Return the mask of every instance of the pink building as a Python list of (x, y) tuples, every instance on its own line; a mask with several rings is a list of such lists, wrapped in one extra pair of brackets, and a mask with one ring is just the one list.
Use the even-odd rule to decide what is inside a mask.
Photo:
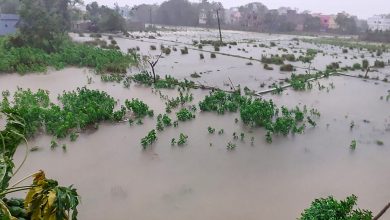
[(316, 14), (312, 14), (312, 16), (321, 18), (320, 19), (321, 25), (321, 29), (324, 31), (326, 31), (330, 29), (337, 29), (338, 27), (337, 22), (335, 20), (335, 16), (333, 15), (328, 15)]
[(320, 15), (319, 17), (321, 22), (321, 26), (322, 28), (327, 30), (328, 28), (329, 30), (330, 19), (331, 21), (331, 16), (327, 15)]

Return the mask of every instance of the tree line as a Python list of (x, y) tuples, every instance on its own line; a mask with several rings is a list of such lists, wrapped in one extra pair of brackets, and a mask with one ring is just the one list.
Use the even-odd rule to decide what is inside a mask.
[[(112, 8), (93, 2), (84, 6), (86, 10), (81, 10), (80, 7), (75, 7), (75, 3), (81, 3), (81, 1), (55, 0), (50, 2), (51, 6), (59, 4), (65, 6), (60, 9), (55, 9), (57, 14), (54, 19), (40, 19), (20, 24), (20, 29), (27, 33), (31, 22), (39, 23), (48, 21), (51, 25), (51, 29), (61, 28), (70, 29), (72, 22), (83, 20), (89, 20), (88, 30), (92, 32), (101, 32), (126, 31), (128, 27), (127, 21), (143, 23), (149, 23), (162, 25), (183, 26), (198, 26), (217, 27), (217, 19), (216, 12), (218, 11), (219, 18), (223, 28), (264, 32), (313, 32), (315, 33), (324, 31), (336, 34), (361, 34), (361, 39), (374, 40), (384, 42), (388, 41), (388, 34), (384, 33), (368, 32), (368, 26), (366, 21), (359, 20), (354, 16), (350, 16), (344, 13), (337, 14), (334, 18), (337, 28), (332, 28), (324, 29), (320, 16), (314, 16), (306, 12), (298, 13), (296, 11), (286, 9), (285, 13), (281, 13), (277, 10), (271, 10), (261, 3), (257, 2), (244, 5), (237, 8), (240, 16), (233, 24), (230, 20), (229, 10), (226, 10), (221, 2), (212, 2), (205, 0), (199, 3), (194, 3), (187, 0), (167, 0), (159, 5), (155, 4), (142, 4), (131, 7), (127, 6), (123, 7), (116, 6)], [(27, 11), (20, 5), (25, 0), (0, 0), (0, 5), (1, 13), (15, 13), (24, 14), (28, 16), (34, 13), (42, 13), (42, 6), (45, 1), (39, 0), (25, 2), (32, 7), (32, 11)], [(61, 16), (65, 22), (59, 24), (58, 20)], [(40, 41), (41, 37), (37, 34), (36, 41)], [(68, 5), (66, 2), (74, 2)], [(38, 27), (44, 27), (41, 25), (35, 25)], [(39, 32), (48, 30), (36, 30)], [(42, 18), (47, 14), (43, 13)]]
[[(235, 21), (236, 23), (232, 24), (226, 11), (221, 2), (211, 2), (204, 0), (199, 3), (193, 3), (187, 0), (168, 0), (159, 5), (143, 4), (137, 5), (131, 8), (128, 7), (128, 16), (130, 20), (146, 23), (151, 23), (165, 25), (192, 26), (207, 25), (205, 26), (216, 27), (217, 23), (216, 11), (219, 10), (220, 20), (224, 27), (242, 30), (248, 30), (268, 32), (290, 32), (294, 31), (317, 32), (324, 31), (342, 34), (355, 34), (364, 32), (368, 29), (367, 22), (360, 20), (355, 16), (351, 16), (344, 13), (337, 14), (334, 19), (337, 24), (338, 28), (324, 30), (324, 27), (319, 16), (314, 16), (306, 12), (301, 13), (285, 8), (285, 13), (281, 13), (277, 10), (271, 10), (261, 3), (257, 2), (248, 4), (238, 7), (238, 11), (241, 17)], [(205, 16), (205, 24), (201, 23), (202, 16)]]

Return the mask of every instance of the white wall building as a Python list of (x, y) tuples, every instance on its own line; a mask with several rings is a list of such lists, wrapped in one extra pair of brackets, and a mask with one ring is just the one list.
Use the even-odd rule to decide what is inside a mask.
[(199, 24), (202, 25), (206, 25), (207, 23), (207, 16), (206, 11), (205, 9), (201, 9), (200, 11), (199, 18)]
[(367, 22), (368, 22), (369, 29), (375, 31), (375, 30), (384, 31), (390, 30), (390, 15), (375, 15), (375, 16), (368, 18)]

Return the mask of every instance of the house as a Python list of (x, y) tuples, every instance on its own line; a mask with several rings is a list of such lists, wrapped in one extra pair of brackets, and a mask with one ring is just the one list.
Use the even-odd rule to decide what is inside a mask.
[(333, 29), (334, 30), (339, 28), (339, 26), (336, 21), (336, 17), (335, 15), (331, 15), (329, 19), (329, 29)]
[(19, 15), (15, 14), (0, 14), (0, 36), (8, 35), (10, 34), (14, 34), (17, 30), (17, 25), (19, 21), (20, 18)]
[(322, 29), (326, 31), (327, 30), (329, 29), (329, 25), (331, 18), (331, 16), (327, 15), (321, 15), (319, 16), (320, 20)]
[(318, 17), (320, 18), (321, 26), (321, 30), (324, 31), (333, 30), (339, 28), (338, 24), (337, 23), (334, 15), (328, 15), (316, 14), (312, 14), (313, 17)]
[(240, 13), (238, 8), (230, 8), (225, 10), (225, 23), (231, 25), (238, 25), (241, 17), (241, 13)]
[(205, 9), (201, 9), (199, 15), (199, 24), (202, 25), (206, 25), (207, 23), (207, 14)]
[(281, 7), (277, 9), (279, 15), (286, 15), (287, 14), (289, 10), (292, 10), (288, 7)]
[(386, 31), (390, 30), (390, 15), (375, 15), (375, 16), (368, 18), (367, 22), (370, 30), (377, 31), (375, 30), (382, 31)]
[(240, 7), (241, 18), (240, 19), (240, 25), (243, 27), (248, 28), (252, 30), (261, 30), (262, 26), (263, 26), (264, 20), (268, 10), (266, 6), (261, 3), (250, 3), (242, 7)]

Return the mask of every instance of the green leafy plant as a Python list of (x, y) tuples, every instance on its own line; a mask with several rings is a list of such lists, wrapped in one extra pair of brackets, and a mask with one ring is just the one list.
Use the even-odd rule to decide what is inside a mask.
[(273, 90), (272, 94), (282, 94), (284, 89), (283, 88), (283, 87), (277, 85), (273, 85), (274, 90)]
[(179, 121), (184, 121), (191, 120), (196, 117), (195, 116), (192, 112), (184, 108), (182, 109), (178, 112), (177, 111), (176, 115)]
[(113, 49), (102, 49), (97, 47), (84, 44), (76, 43), (69, 41), (65, 41), (59, 49), (53, 53), (48, 53), (41, 49), (30, 47), (7, 47), (8, 44), (6, 39), (0, 39), (0, 72), (16, 72), (20, 73), (35, 72), (45, 72), (49, 66), (55, 67), (57, 69), (61, 69), (67, 66), (76, 66), (94, 68), (97, 72), (102, 72), (125, 73), (129, 67), (138, 64), (139, 60), (138, 56), (135, 54), (125, 54), (120, 51)]
[[(240, 110), (240, 116), (243, 123), (247, 125), (254, 126), (263, 127), (267, 130), (266, 137), (267, 142), (272, 143), (272, 135), (276, 135), (281, 134), (285, 136), (291, 133), (294, 134), (302, 134), (306, 126), (306, 122), (315, 127), (316, 124), (313, 118), (321, 116), (317, 109), (310, 109), (310, 116), (305, 117), (308, 113), (308, 112), (305, 106), (303, 111), (298, 106), (290, 110), (285, 107), (278, 108), (271, 100), (255, 99), (248, 98), (241, 96), (239, 92), (231, 93), (226, 93), (222, 91), (214, 91), (204, 98), (204, 100), (199, 103), (199, 106), (202, 111), (214, 111), (222, 115), (226, 110), (233, 112)], [(238, 139), (238, 135), (234, 133), (233, 138)], [(239, 122), (237, 118), (236, 123)]]
[(273, 70), (275, 69), (271, 66), (268, 65), (270, 64), (265, 63), (263, 67), (265, 70)]
[(58, 96), (61, 105), (56, 105), (50, 102), (48, 92), (43, 90), (39, 90), (35, 93), (30, 90), (24, 90), (20, 89), (14, 93), (14, 99), (12, 105), (7, 98), (1, 101), (2, 111), (17, 113), (23, 120), (25, 124), (27, 138), (33, 135), (39, 130), (43, 128), (49, 134), (53, 135), (58, 138), (63, 138), (70, 134), (75, 132), (80, 129), (85, 129), (91, 125), (97, 127), (97, 123), (106, 120), (121, 120), (124, 116), (123, 108), (117, 112), (114, 111), (116, 101), (106, 93), (95, 90), (89, 90), (84, 87), (70, 92), (66, 92)]
[[(46, 179), (44, 172), (40, 171), (30, 175), (10, 186), (9, 183), (13, 176), (20, 170), (27, 158), (29, 150), (28, 143), (25, 137), (25, 125), (20, 120), (21, 118), (15, 114), (11, 114), (7, 113), (7, 124), (5, 130), (0, 130), (0, 142), (2, 149), (0, 156), (0, 218), (13, 220), (29, 218), (34, 219), (48, 219), (67, 220), (69, 219), (76, 220), (78, 214), (77, 207), (79, 203), (79, 196), (76, 191), (72, 186), (68, 187), (59, 186), (58, 182), (54, 180)], [(12, 158), (16, 148), (23, 141), (25, 141), (26, 153), (21, 165), (14, 171), (14, 164)], [(7, 199), (6, 196), (19, 191), (29, 191), (24, 199)], [(22, 182), (33, 176), (33, 183), (28, 185), (19, 186)]]
[(144, 149), (145, 149), (149, 146), (152, 145), (157, 139), (156, 132), (154, 129), (150, 131), (145, 137), (141, 139), (141, 144), (143, 148)]
[(171, 126), (172, 124), (172, 120), (168, 115), (164, 114), (162, 118), (162, 121), (165, 126)]
[(245, 135), (244, 133), (241, 133), (240, 136), (241, 141), (244, 141)]
[(321, 220), (328, 220), (332, 219), (347, 220), (371, 220), (373, 217), (371, 212), (367, 210), (354, 209), (357, 203), (357, 197), (354, 195), (352, 195), (343, 200), (338, 201), (331, 196), (327, 198), (322, 198), (314, 200), (309, 208), (304, 210), (304, 211), (301, 215), (300, 220), (314, 220), (312, 219)]
[(284, 61), (285, 59), (277, 54), (278, 55), (272, 55), (269, 57), (263, 55), (261, 58), (261, 62), (265, 64), (273, 64), (280, 65), (284, 64)]
[(51, 143), (50, 148), (52, 149), (56, 149), (54, 148), (58, 147), (58, 143), (56, 141), (52, 140), (51, 139)]
[(217, 91), (210, 93), (210, 95), (206, 96), (203, 101), (199, 102), (199, 107), (201, 111), (210, 112), (216, 111), (219, 114), (224, 114), (226, 110), (227, 111), (232, 112), (236, 112), (239, 108), (240, 105), (248, 99), (246, 98), (241, 96), (239, 92), (232, 93), (228, 93), (221, 91)]
[(290, 72), (295, 70), (294, 66), (290, 64), (284, 64), (280, 66), (280, 71), (285, 71)]
[(186, 144), (188, 139), (188, 136), (182, 133), (180, 133), (179, 138), (177, 144), (180, 146), (182, 146)]
[(127, 109), (132, 111), (135, 114), (136, 118), (142, 118), (148, 115), (148, 116), (152, 117), (154, 113), (153, 114), (153, 110), (149, 109), (149, 106), (142, 101), (138, 99), (132, 99), (131, 101), (127, 100), (125, 100), (125, 105)]
[(185, 47), (180, 50), (182, 55), (184, 55), (188, 54), (188, 49), (189, 48)]
[(213, 128), (209, 126), (208, 129), (209, 134), (214, 134), (215, 132), (215, 128)]
[(171, 141), (171, 146), (173, 146), (177, 143), (175, 138), (172, 138)]
[(384, 145), (384, 142), (379, 140), (378, 141), (377, 139), (376, 144), (380, 146)]
[(232, 150), (236, 149), (237, 145), (232, 143), (233, 142), (228, 142), (227, 146), (227, 150)]
[(72, 142), (76, 141), (79, 135), (77, 133), (73, 132), (70, 134), (70, 139)]
[(352, 140), (350, 146), (351, 149), (354, 150), (356, 149), (357, 144), (356, 140)]
[(158, 118), (156, 128), (158, 131), (163, 131), (164, 130), (164, 126), (161, 120), (161, 119)]
[(384, 68), (385, 66), (385, 62), (384, 61), (376, 60), (375, 59), (374, 66), (374, 67), (379, 68)]

